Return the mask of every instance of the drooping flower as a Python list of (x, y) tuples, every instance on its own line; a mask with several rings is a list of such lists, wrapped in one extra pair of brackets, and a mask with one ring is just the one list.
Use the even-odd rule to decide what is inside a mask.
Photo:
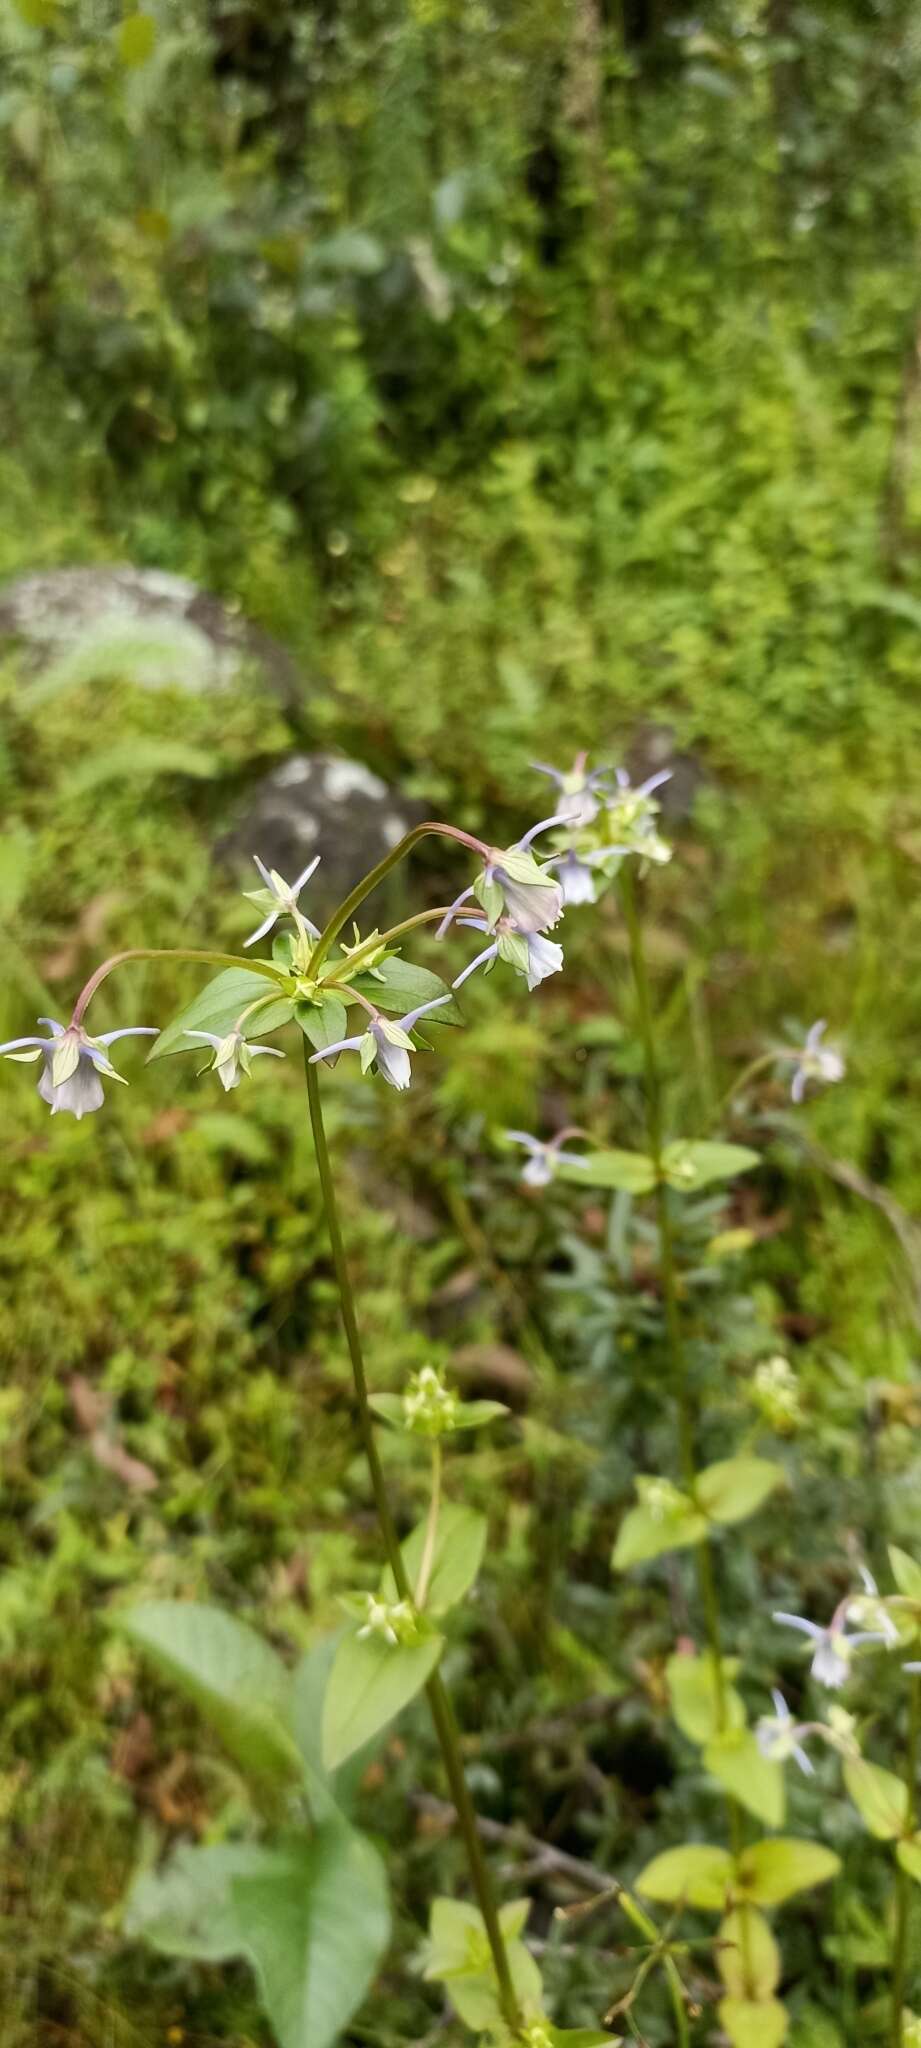
[(254, 861), (265, 886), (259, 890), (243, 892), (258, 909), (268, 912), (261, 925), (243, 942), (246, 947), (253, 945), (273, 928), (280, 917), (286, 914), (296, 916), (304, 926), (311, 938), (319, 938), (319, 929), (297, 909), (299, 894), (319, 864), (320, 854), (314, 857), (292, 884), (288, 884), (274, 869), (269, 871), (258, 855), (253, 855)]
[(520, 933), (546, 932), (559, 921), (563, 907), (563, 892), (558, 880), (531, 854), (530, 845), (536, 835), (567, 821), (558, 814), (540, 821), (509, 849), (490, 848), (480, 873), (447, 910), (436, 935), (442, 938), (461, 906), (474, 896), (483, 908), (488, 929), (494, 930), (501, 916), (506, 916)]
[(205, 1031), (188, 1030), (185, 1036), (208, 1043), (214, 1050), (214, 1057), (209, 1064), (209, 1070), (216, 1072), (225, 1091), (237, 1088), (242, 1076), (250, 1074), (252, 1058), (262, 1055), (284, 1058), (284, 1054), (279, 1048), (248, 1042), (238, 1029), (223, 1036)]
[(520, 1177), (523, 1183), (533, 1187), (544, 1187), (553, 1180), (561, 1163), (583, 1167), (588, 1163), (584, 1157), (561, 1149), (566, 1136), (577, 1134), (568, 1126), (549, 1140), (543, 1141), (523, 1131), (508, 1129), (503, 1134), (509, 1140), (524, 1147), (529, 1155), (523, 1167)]
[(595, 876), (589, 860), (578, 853), (573, 845), (563, 853), (552, 857), (546, 866), (556, 869), (562, 893), (564, 908), (587, 903), (595, 903), (597, 899)]
[(608, 818), (614, 849), (621, 854), (635, 854), (659, 864), (667, 863), (671, 857), (671, 849), (661, 837), (658, 828), (660, 806), (653, 798), (653, 791), (671, 778), (671, 770), (662, 770), (634, 789), (626, 770), (618, 769), (615, 776), (616, 788), (607, 805)]
[(596, 791), (607, 791), (609, 777), (607, 771), (597, 770), (586, 772), (586, 755), (583, 751), (576, 758), (570, 771), (562, 771), (543, 763), (532, 763), (536, 771), (551, 778), (559, 792), (556, 808), (559, 815), (575, 825), (584, 826), (593, 822), (601, 808)]
[(845, 1684), (850, 1676), (854, 1650), (866, 1642), (884, 1642), (887, 1638), (878, 1630), (862, 1630), (848, 1634), (846, 1623), (852, 1596), (848, 1595), (837, 1607), (828, 1626), (822, 1627), (805, 1618), (780, 1611), (773, 1612), (773, 1621), (795, 1628), (808, 1636), (814, 1644), (810, 1673), (818, 1682), (830, 1689), (838, 1689)]
[(831, 1047), (823, 1046), (821, 1040), (827, 1028), (827, 1020), (819, 1020), (810, 1027), (803, 1046), (796, 1055), (796, 1067), (791, 1086), (791, 1098), (798, 1104), (802, 1102), (808, 1082), (812, 1081), (821, 1085), (831, 1085), (842, 1080), (846, 1071), (845, 1063), (841, 1055)]
[[(454, 980), (452, 987), (456, 990), (481, 966), (487, 966), (498, 958), (504, 961), (526, 978), (528, 987), (531, 992), (547, 977), (561, 970), (564, 958), (562, 946), (539, 933), (519, 931), (510, 918), (501, 918), (496, 927), (496, 938), (470, 962)], [(486, 932), (489, 928), (485, 920), (468, 918), (465, 922), (465, 928)]]
[(442, 995), (414, 1009), (395, 1021), (376, 1013), (371, 1017), (366, 1031), (334, 1043), (311, 1055), (310, 1064), (332, 1060), (345, 1051), (357, 1051), (360, 1057), (362, 1072), (367, 1073), (374, 1063), (383, 1078), (392, 1086), (401, 1091), (409, 1087), (411, 1080), (411, 1055), (416, 1049), (409, 1033), (421, 1017), (441, 1007), (452, 999), (449, 991)]
[(859, 1565), (859, 1571), (865, 1592), (851, 1600), (846, 1611), (848, 1621), (875, 1631), (891, 1646), (899, 1642), (899, 1631), (880, 1594), (874, 1577), (865, 1565)]
[(806, 1775), (813, 1775), (814, 1767), (800, 1740), (801, 1735), (807, 1731), (809, 1724), (799, 1724), (794, 1719), (783, 1695), (773, 1688), (772, 1695), (775, 1711), (773, 1716), (762, 1716), (756, 1724), (755, 1735), (760, 1753), (769, 1760), (782, 1763), (792, 1757)]
[(48, 1018), (39, 1018), (38, 1022), (47, 1026), (51, 1037), (29, 1036), (10, 1041), (0, 1047), (0, 1055), (21, 1063), (43, 1061), (42, 1072), (38, 1082), (38, 1092), (54, 1114), (62, 1111), (73, 1114), (77, 1119), (100, 1108), (104, 1100), (102, 1077), (128, 1085), (108, 1059), (107, 1048), (121, 1038), (142, 1035), (159, 1036), (156, 1027), (128, 1027), (92, 1037), (78, 1024), (65, 1025)]

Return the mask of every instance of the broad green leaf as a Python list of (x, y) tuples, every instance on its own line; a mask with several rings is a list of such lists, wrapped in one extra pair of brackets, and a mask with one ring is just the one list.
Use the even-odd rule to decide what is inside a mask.
[(128, 1939), (141, 1938), (163, 1954), (206, 1962), (219, 1962), (240, 1954), (244, 1943), (230, 1887), (235, 1877), (261, 1874), (272, 1853), (257, 1844), (225, 1843), (211, 1846), (180, 1845), (160, 1872), (143, 1871), (133, 1881), (124, 1905), (123, 1930)]
[(707, 1532), (707, 1518), (696, 1509), (689, 1497), (672, 1488), (659, 1494), (655, 1489), (666, 1485), (641, 1476), (636, 1482), (641, 1503), (626, 1514), (620, 1528), (612, 1557), (613, 1569), (624, 1570), (677, 1548), (686, 1547), (702, 1540)]
[(710, 1910), (724, 1911), (728, 1894), (733, 1883), (734, 1867), (732, 1858), (726, 1849), (702, 1845), (690, 1845), (665, 1851), (651, 1861), (636, 1880), (636, 1888), (647, 1897), (666, 1904), (685, 1903)]
[(762, 2002), (747, 2001), (743, 1999), (727, 1998), (719, 2003), (718, 2014), (721, 2025), (733, 2048), (780, 2048), (787, 2035), (789, 2021), (787, 2011), (780, 2001), (772, 1998)]
[[(488, 1531), (487, 1519), (475, 1510), (455, 1503), (445, 1503), (440, 1512), (433, 1561), (424, 1610), (431, 1615), (441, 1615), (462, 1600), (477, 1576), (483, 1559)], [(416, 1587), (422, 1562), (426, 1529), (423, 1520), (400, 1546), (410, 1586)], [(382, 1575), (381, 1596), (390, 1602), (398, 1596), (389, 1567)]]
[(704, 1766), (744, 1808), (773, 1828), (782, 1825), (785, 1813), (785, 1780), (782, 1765), (763, 1756), (753, 1732), (738, 1727), (716, 1736), (703, 1751)]
[(305, 1036), (316, 1051), (320, 1051), (344, 1038), (347, 1032), (347, 1011), (342, 1001), (337, 996), (326, 997), (322, 1005), (302, 1002), (297, 1003), (294, 1011), (295, 1019)]
[(379, 1633), (362, 1636), (350, 1631), (340, 1642), (332, 1666), (324, 1702), (322, 1730), (322, 1753), (325, 1770), (332, 1771), (389, 1724), (423, 1687), (438, 1662), (444, 1638), (435, 1634), (416, 1644), (389, 1644)]
[(117, 30), (117, 44), (119, 56), (123, 64), (129, 67), (140, 66), (147, 62), (153, 53), (156, 43), (156, 22), (150, 14), (138, 11), (123, 18)]
[(196, 1703), (230, 1752), (245, 1768), (287, 1777), (300, 1772), (300, 1759), (290, 1727), (291, 1677), (278, 1655), (255, 1631), (222, 1610), (197, 1602), (162, 1601), (146, 1603), (116, 1615), (117, 1626), (172, 1680)]
[(896, 1585), (900, 1594), (911, 1600), (921, 1602), (921, 1565), (917, 1564), (907, 1553), (895, 1546), (890, 1546), (888, 1554)]
[[(448, 986), (438, 974), (397, 957), (385, 961), (372, 975), (357, 974), (351, 984), (384, 1012), (400, 1015), (450, 992)], [(461, 1024), (464, 1016), (455, 1000), (432, 1013), (424, 1022), (427, 1030), (429, 1023)]]
[(726, 1143), (680, 1141), (666, 1146), (662, 1155), (663, 1174), (670, 1185), (684, 1192), (694, 1192), (716, 1181), (728, 1179), (759, 1164), (759, 1155), (748, 1148)]
[(898, 1843), (896, 1849), (897, 1860), (910, 1877), (921, 1885), (921, 1833), (917, 1833), (910, 1838)]
[(556, 1164), (555, 1177), (578, 1186), (619, 1190), (635, 1195), (642, 1195), (651, 1191), (656, 1181), (652, 1162), (646, 1155), (624, 1150), (611, 1149), (587, 1152), (578, 1164), (562, 1159)]
[(870, 1833), (880, 1840), (894, 1840), (905, 1831), (908, 1814), (908, 1791), (904, 1782), (893, 1773), (860, 1757), (846, 1759), (843, 1768), (843, 1776), (848, 1793)]
[(390, 1937), (386, 1874), (381, 1858), (370, 1843), (340, 1821), (329, 1821), (311, 1838), (277, 1850), (260, 1874), (242, 1874), (231, 1882), (232, 1897), (245, 1938), (244, 1949), (256, 1972), (267, 2014), (282, 2048), (331, 2048), (366, 1994)]
[(741, 1455), (712, 1465), (700, 1474), (697, 1486), (697, 1498), (708, 1515), (719, 1524), (731, 1524), (744, 1520), (758, 1509), (773, 1490), (785, 1482), (784, 1468), (774, 1462), (746, 1455)]
[[(279, 985), (276, 979), (253, 970), (229, 968), (219, 974), (166, 1026), (154, 1043), (148, 1058), (149, 1062), (168, 1054), (203, 1050), (201, 1045), (186, 1035), (189, 1030), (203, 1030), (221, 1035), (232, 1028), (245, 1008), (259, 999), (270, 996)], [(253, 1015), (244, 1028), (246, 1037), (255, 1039), (289, 1021), (294, 1013), (292, 1000), (282, 994)]]
[[(460, 2019), (475, 2032), (505, 2032), (488, 1941), (480, 1912), (466, 1902), (435, 1898), (431, 1910), (430, 1933), (424, 1969), (425, 1980), (443, 1982)], [(499, 1918), (514, 1988), (525, 2010), (539, 2005), (543, 1991), (539, 1968), (520, 1938), (529, 1913), (529, 1900), (517, 1900), (500, 1907)]]
[[(721, 1716), (715, 1665), (711, 1652), (700, 1655), (672, 1655), (666, 1663), (666, 1677), (672, 1714), (681, 1731), (692, 1741), (702, 1745), (714, 1738), (719, 1731)], [(739, 1694), (729, 1681), (736, 1668), (735, 1660), (723, 1660), (722, 1717), (727, 1730), (744, 1728), (746, 1718), (744, 1704)]]
[(323, 1706), (331, 1668), (339, 1645), (347, 1631), (342, 1628), (318, 1640), (304, 1653), (293, 1674), (291, 1700), (291, 1728), (301, 1756), (313, 1813), (321, 1819), (350, 1812), (368, 1757), (367, 1750), (358, 1751), (334, 1773), (328, 1773), (323, 1759), (322, 1738)]
[(768, 1922), (763, 1915), (751, 1906), (741, 1906), (731, 1911), (719, 1927), (714, 1954), (717, 1968), (730, 1999), (762, 2002), (769, 1999), (779, 1983), (781, 1974), (781, 1958), (779, 1949)]
[(767, 1906), (781, 1903), (798, 1892), (828, 1881), (841, 1868), (838, 1856), (820, 1844), (791, 1838), (777, 1838), (759, 1843), (743, 1851), (739, 1866), (738, 1887), (755, 1904)]

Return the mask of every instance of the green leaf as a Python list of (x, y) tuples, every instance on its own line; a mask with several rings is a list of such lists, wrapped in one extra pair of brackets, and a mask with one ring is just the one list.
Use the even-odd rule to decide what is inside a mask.
[(762, 1755), (754, 1734), (739, 1727), (716, 1736), (705, 1748), (703, 1758), (705, 1767), (745, 1809), (772, 1827), (781, 1826), (785, 1813), (785, 1778), (781, 1764)]
[[(433, 1901), (424, 1973), (426, 1980), (443, 1982), (460, 2019), (475, 2032), (506, 2033), (485, 1926), (478, 1910), (465, 1902), (438, 1898)], [(520, 1937), (528, 1916), (529, 1900), (517, 1900), (500, 1907), (499, 1919), (512, 1981), (521, 2006), (526, 2009), (539, 2005), (543, 1991), (539, 1968)]]
[(769, 1999), (779, 1983), (781, 1974), (781, 1958), (779, 1949), (768, 1922), (763, 1915), (751, 1906), (742, 1906), (734, 1909), (726, 1916), (718, 1931), (714, 1955), (718, 1971), (730, 1999), (762, 2002)]
[(156, 42), (156, 23), (152, 16), (144, 12), (136, 12), (125, 17), (119, 25), (117, 32), (117, 43), (119, 56), (124, 66), (133, 67), (145, 64), (153, 53)]
[(479, 1399), (460, 1403), (451, 1433), (484, 1427), (496, 1420), (506, 1416), (511, 1412), (506, 1404), (489, 1399)]
[(322, 1752), (325, 1769), (330, 1772), (390, 1723), (423, 1687), (438, 1661), (445, 1639), (435, 1634), (416, 1644), (389, 1644), (379, 1633), (363, 1636), (350, 1632), (341, 1640), (334, 1659), (324, 1701), (322, 1731)]
[(775, 1999), (757, 2002), (727, 1997), (719, 2003), (718, 2012), (720, 2023), (733, 2048), (780, 2048), (786, 2037), (789, 2023), (787, 2011), (781, 2002)]
[[(372, 975), (356, 975), (352, 986), (365, 995), (382, 1011), (400, 1015), (450, 992), (448, 986), (438, 974), (397, 957), (386, 960)], [(432, 1014), (431, 1023), (462, 1024), (463, 1016), (458, 1004), (453, 1001)]]
[[(186, 1033), (191, 1029), (208, 1031), (220, 1035), (230, 1030), (246, 1007), (263, 996), (270, 996), (279, 985), (276, 979), (254, 970), (232, 968), (222, 971), (161, 1031), (148, 1056), (149, 1061), (178, 1052), (201, 1051), (201, 1046), (187, 1038)], [(294, 1015), (293, 1000), (282, 994), (246, 1022), (244, 1036), (255, 1039), (289, 1021)]]
[(559, 2028), (547, 2025), (546, 2032), (552, 2048), (608, 2048), (621, 2038), (592, 2027), (576, 2028)]
[(232, 1881), (232, 1897), (245, 1937), (244, 1949), (255, 1970), (268, 2016), (282, 2048), (331, 2048), (366, 1994), (390, 1937), (386, 1874), (380, 1856), (368, 1841), (340, 1821), (330, 1821), (312, 1837), (276, 1851), (260, 1873), (241, 1874)]
[(724, 1180), (751, 1169), (759, 1163), (759, 1155), (748, 1148), (724, 1143), (678, 1141), (665, 1147), (662, 1156), (663, 1174), (670, 1185), (684, 1192), (692, 1193), (716, 1181)]
[(732, 1857), (726, 1849), (702, 1845), (690, 1845), (665, 1851), (653, 1859), (636, 1879), (636, 1888), (646, 1896), (658, 1902), (669, 1904), (682, 1902), (710, 1910), (723, 1911), (733, 1882), (734, 1868)]
[(908, 1817), (909, 1798), (906, 1784), (893, 1773), (860, 1757), (846, 1759), (843, 1768), (843, 1776), (848, 1793), (870, 1833), (879, 1840), (893, 1840), (904, 1833)]
[(722, 1704), (718, 1693), (715, 1661), (711, 1652), (700, 1655), (672, 1655), (667, 1661), (665, 1669), (672, 1714), (682, 1732), (692, 1741), (702, 1746), (718, 1734), (722, 1720), (727, 1730), (742, 1729), (746, 1723), (745, 1707), (739, 1694), (729, 1681), (736, 1668), (735, 1660), (722, 1660)]
[(767, 1906), (781, 1903), (798, 1892), (829, 1880), (840, 1869), (840, 1858), (820, 1844), (791, 1838), (777, 1838), (759, 1843), (743, 1851), (739, 1866), (738, 1887), (754, 1903)]
[(909, 1876), (921, 1885), (921, 1831), (908, 1839), (898, 1842), (895, 1853), (899, 1863)]
[(135, 739), (114, 745), (96, 754), (91, 753), (74, 769), (63, 777), (59, 786), (60, 797), (68, 799), (83, 795), (110, 781), (140, 778), (146, 782), (163, 775), (205, 780), (215, 778), (221, 771), (221, 761), (218, 755), (177, 742)]
[(255, 1843), (225, 1843), (209, 1846), (182, 1845), (173, 1853), (162, 1872), (142, 1871), (132, 1883), (124, 1906), (123, 1931), (129, 1939), (142, 1938), (162, 1954), (203, 1962), (220, 1962), (240, 1954), (244, 1943), (230, 1888), (235, 1877), (261, 1873), (270, 1852)]
[(626, 1514), (620, 1528), (612, 1557), (613, 1569), (624, 1570), (677, 1548), (686, 1547), (702, 1540), (707, 1532), (707, 1520), (688, 1497), (671, 1488), (667, 1497), (663, 1495), (662, 1502), (648, 1490), (665, 1484), (641, 1476), (636, 1481), (641, 1503)]
[(785, 1472), (779, 1464), (752, 1456), (741, 1455), (712, 1465), (701, 1472), (697, 1485), (697, 1498), (708, 1515), (719, 1524), (732, 1524), (744, 1520), (758, 1509), (773, 1490), (785, 1482)]
[[(433, 1562), (425, 1605), (426, 1613), (439, 1616), (461, 1601), (478, 1575), (485, 1549), (488, 1529), (486, 1518), (474, 1510), (454, 1503), (445, 1503), (440, 1512)], [(425, 1523), (421, 1522), (400, 1547), (411, 1587), (417, 1584), (425, 1542)], [(390, 1602), (398, 1595), (389, 1567), (383, 1574), (381, 1585), (382, 1597)]]
[(556, 1165), (555, 1178), (587, 1187), (622, 1190), (636, 1196), (650, 1192), (656, 1182), (652, 1162), (645, 1154), (623, 1150), (612, 1149), (588, 1152), (578, 1165), (562, 1158)]
[(116, 1615), (117, 1624), (198, 1706), (230, 1752), (242, 1766), (267, 1774), (287, 1776), (300, 1772), (300, 1760), (290, 1727), (291, 1675), (273, 1649), (251, 1628), (219, 1609), (198, 1602), (164, 1601), (147, 1603)]
[(402, 1397), (391, 1393), (381, 1393), (369, 1395), (369, 1404), (375, 1413), (392, 1427), (402, 1429), (406, 1427), (404, 1404)]
[(347, 1011), (342, 1001), (337, 996), (329, 996), (320, 1005), (299, 1001), (294, 1008), (295, 1019), (305, 1036), (316, 1051), (321, 1051), (344, 1038), (347, 1032)]
[(921, 1602), (921, 1567), (905, 1552), (895, 1546), (890, 1546), (888, 1554), (896, 1585), (900, 1594), (911, 1600)]

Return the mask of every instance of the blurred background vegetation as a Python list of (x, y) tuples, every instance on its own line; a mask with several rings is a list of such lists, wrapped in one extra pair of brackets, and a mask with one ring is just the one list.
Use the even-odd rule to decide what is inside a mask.
[[(748, 1097), (734, 1134), (768, 1145), (768, 1167), (729, 1209), (697, 1204), (685, 1249), (707, 1305), (697, 1365), (711, 1387), (715, 1455), (758, 1356), (792, 1355), (805, 1389), (799, 1495), (759, 1523), (770, 1607), (847, 1579), (847, 1544), (921, 1537), (915, 1397), (920, 1255), (903, 1213), (919, 1210), (921, 638), (921, 32), (912, 0), (565, 0), (154, 0), (138, 13), (104, 0), (1, 0), (0, 573), (122, 562), (193, 578), (290, 649), (299, 685), (281, 696), (244, 675), (219, 690), (145, 689), (124, 652), (40, 680), (11, 635), (0, 674), (2, 1037), (30, 1030), (34, 1011), (63, 1014), (93, 961), (124, 944), (238, 944), (251, 919), (211, 857), (247, 786), (299, 746), (343, 749), (431, 812), (502, 839), (546, 808), (529, 759), (677, 757), (689, 795), (651, 905), (673, 1128), (703, 1135), (738, 1063), (823, 1013), (849, 1053), (849, 1082), (808, 1112), (809, 1152), (787, 1130), (779, 1087)], [(142, 1845), (246, 1825), (244, 1789), (199, 1727), (132, 1659), (109, 1623), (126, 1592), (202, 1592), (247, 1614), (289, 1650), (337, 1620), (336, 1594), (375, 1558), (296, 1069), (265, 1072), (231, 1105), (170, 1061), (143, 1077), (129, 1054), (130, 1093), (84, 1124), (48, 1123), (24, 1070), (4, 1069), (1, 1192), (0, 1811), (4, 1828), (2, 2047), (268, 2042), (246, 1974), (155, 1961), (119, 1933), (118, 1904)], [(466, 1461), (496, 1533), (480, 1608), (452, 1668), (485, 1808), (623, 1874), (707, 1807), (700, 1785), (675, 1793), (660, 1675), (676, 1626), (659, 1587), (612, 1588), (606, 1561), (637, 1446), (656, 1456), (656, 1315), (642, 1243), (616, 1204), (523, 1200), (493, 1134), (507, 1122), (546, 1131), (573, 1114), (614, 1144), (639, 1138), (638, 1072), (618, 918), (569, 921), (567, 975), (526, 1003), (517, 986), (470, 988), (467, 1032), (450, 1035), (406, 1103), (340, 1075), (330, 1086), (371, 1354), (381, 1386), (434, 1355), (518, 1407), (506, 1440)], [(432, 1890), (457, 1876), (454, 1844), (405, 1809), (419, 1774), (440, 1785), (421, 1715), (369, 1786), (367, 1824), (403, 1834), (397, 1875), (405, 1956)], [(841, 1899), (792, 1954), (798, 2048), (849, 2042), (854, 1972), (874, 1969), (868, 1933), (842, 1993), (829, 1987)], [(354, 2042), (403, 2043), (446, 2033), (428, 1993), (396, 1962)], [(106, 1024), (162, 1021), (189, 990), (188, 970), (138, 969), (111, 986)], [(598, 2016), (619, 1965), (587, 1946), (554, 1964), (570, 2024)], [(515, 1736), (589, 1693), (618, 1693), (617, 1709), (559, 1745)], [(739, 1562), (729, 1599), (757, 1683), (772, 1675), (749, 1564)], [(843, 1812), (832, 1839), (881, 1895)]]

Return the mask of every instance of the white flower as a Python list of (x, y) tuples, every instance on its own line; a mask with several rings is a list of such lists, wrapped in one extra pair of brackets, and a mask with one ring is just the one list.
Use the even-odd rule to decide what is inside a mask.
[(875, 1580), (867, 1567), (862, 1564), (859, 1569), (864, 1588), (864, 1594), (850, 1601), (847, 1610), (847, 1620), (875, 1631), (891, 1646), (899, 1641), (899, 1632), (878, 1590)]
[(568, 821), (557, 814), (534, 825), (512, 848), (488, 848), (483, 868), (473, 884), (468, 886), (448, 909), (438, 928), (437, 937), (443, 937), (460, 907), (474, 895), (485, 912), (487, 929), (494, 930), (502, 916), (506, 917), (517, 931), (523, 934), (545, 932), (559, 921), (563, 907), (563, 890), (546, 866), (541, 866), (530, 851), (531, 842), (537, 834)]
[(214, 1048), (214, 1057), (210, 1064), (210, 1071), (216, 1072), (225, 1091), (237, 1088), (242, 1075), (250, 1075), (252, 1058), (262, 1055), (284, 1058), (283, 1052), (275, 1047), (249, 1043), (236, 1028), (225, 1036), (198, 1030), (187, 1030), (186, 1037), (206, 1042)]
[(806, 1618), (778, 1611), (772, 1617), (777, 1623), (790, 1626), (806, 1634), (814, 1644), (811, 1672), (816, 1681), (830, 1689), (839, 1689), (850, 1677), (853, 1651), (862, 1644), (887, 1640), (879, 1630), (847, 1633), (846, 1622), (852, 1596), (847, 1596), (837, 1607), (829, 1624), (823, 1628)]
[(507, 1139), (526, 1148), (529, 1156), (522, 1170), (521, 1177), (522, 1182), (533, 1187), (543, 1187), (549, 1184), (555, 1176), (559, 1166), (563, 1162), (583, 1167), (588, 1163), (584, 1157), (562, 1150), (562, 1142), (570, 1133), (568, 1127), (548, 1141), (542, 1141), (526, 1132), (510, 1129), (503, 1133)]
[(597, 770), (586, 773), (586, 756), (584, 752), (577, 756), (570, 771), (565, 772), (543, 763), (532, 763), (536, 771), (551, 778), (560, 792), (556, 807), (558, 815), (575, 825), (584, 826), (593, 822), (600, 809), (596, 791), (605, 790), (609, 779), (605, 771)]
[[(487, 966), (498, 957), (526, 978), (529, 990), (533, 991), (544, 979), (561, 970), (564, 960), (563, 947), (540, 934), (520, 931), (510, 918), (499, 918), (494, 940), (471, 961), (454, 980), (452, 986), (455, 991), (481, 966)], [(484, 919), (465, 919), (465, 928), (486, 932), (489, 928)]]
[(48, 1027), (50, 1038), (30, 1036), (10, 1041), (0, 1047), (0, 1055), (18, 1062), (44, 1062), (37, 1091), (55, 1114), (62, 1111), (73, 1114), (77, 1120), (103, 1106), (104, 1092), (101, 1076), (127, 1085), (108, 1060), (107, 1047), (122, 1038), (139, 1035), (159, 1035), (155, 1027), (129, 1027), (92, 1037), (79, 1025), (71, 1024), (66, 1027), (53, 1019), (39, 1018), (38, 1022)]
[(774, 1716), (762, 1716), (754, 1729), (760, 1753), (770, 1761), (785, 1762), (792, 1756), (806, 1775), (813, 1775), (813, 1766), (799, 1739), (806, 1725), (795, 1723), (783, 1695), (776, 1689), (771, 1691), (775, 1710)]
[(267, 869), (258, 855), (253, 855), (254, 861), (265, 885), (261, 890), (244, 892), (247, 898), (259, 908), (267, 910), (268, 914), (259, 926), (244, 942), (246, 947), (253, 945), (270, 931), (281, 916), (287, 914), (296, 918), (314, 939), (319, 937), (319, 929), (298, 910), (298, 897), (319, 864), (320, 856), (316, 855), (292, 884), (288, 884), (276, 871)]
[(827, 1020), (819, 1020), (810, 1027), (803, 1047), (798, 1051), (796, 1068), (791, 1087), (791, 1098), (797, 1103), (802, 1102), (808, 1081), (823, 1085), (831, 1085), (843, 1080), (846, 1070), (845, 1063), (841, 1055), (832, 1048), (823, 1046), (821, 1040), (827, 1028)]
[(365, 1032), (331, 1044), (311, 1056), (311, 1065), (321, 1060), (331, 1061), (344, 1051), (359, 1052), (362, 1072), (367, 1073), (375, 1063), (383, 1079), (400, 1091), (407, 1089), (411, 1081), (411, 1054), (416, 1050), (410, 1034), (418, 1019), (451, 1001), (450, 991), (412, 1010), (396, 1021), (374, 1014)]

